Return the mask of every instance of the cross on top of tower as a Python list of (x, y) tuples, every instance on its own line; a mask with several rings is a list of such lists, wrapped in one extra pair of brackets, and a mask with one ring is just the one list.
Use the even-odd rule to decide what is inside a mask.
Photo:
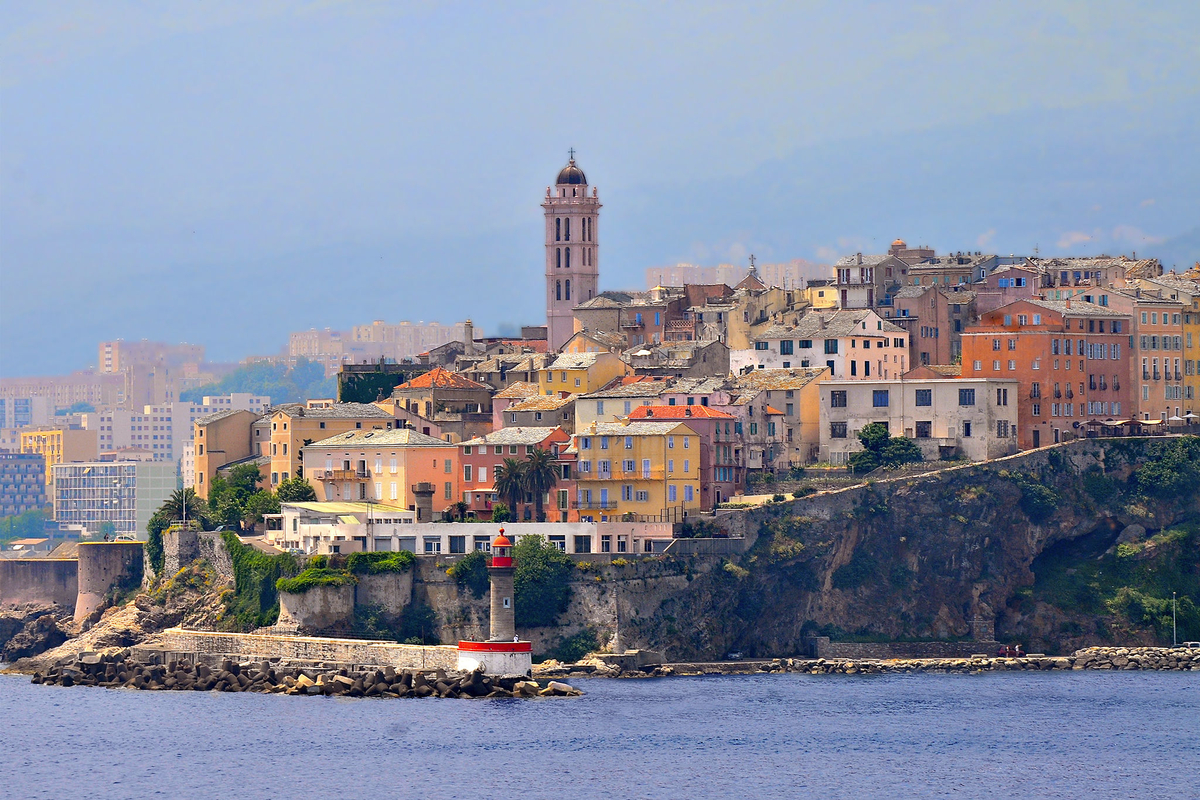
[(752, 253), (749, 257), (750, 270), (751, 274), (755, 272), (755, 257)]
[(575, 150), (572, 146), (568, 151), (569, 153), (569, 157), (572, 162), (574, 160)]

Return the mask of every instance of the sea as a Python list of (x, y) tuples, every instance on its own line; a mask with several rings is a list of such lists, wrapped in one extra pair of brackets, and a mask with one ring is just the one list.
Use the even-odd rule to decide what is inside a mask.
[(304, 800), (311, 798), (836, 798), (1200, 798), (1200, 672), (1074, 672), (963, 675), (820, 676), (781, 674), (572, 681), (587, 693), (581, 698), (526, 700), (385, 700), (33, 686), (25, 676), (0, 676), (0, 798), (216, 798)]

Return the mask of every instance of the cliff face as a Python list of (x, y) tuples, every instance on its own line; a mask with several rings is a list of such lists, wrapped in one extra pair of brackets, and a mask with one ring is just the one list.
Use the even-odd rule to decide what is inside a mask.
[[(1200, 487), (1185, 482), (1180, 491), (1146, 491), (1147, 471), (1134, 473), (1143, 464), (1178, 463), (1179, 453), (1170, 448), (1185, 447), (1185, 459), (1196, 452), (1196, 439), (1180, 440), (1085, 440), (985, 464), (953, 468), (929, 476), (889, 481), (764, 507), (722, 520), (731, 528), (741, 527), (755, 541), (746, 554), (701, 575), (649, 607), (640, 607), (622, 619), (624, 644), (665, 650), (671, 658), (714, 658), (732, 650), (771, 656), (801, 652), (806, 634), (874, 640), (970, 638), (973, 618), (994, 619), (997, 639), (1023, 642), (1027, 649), (1054, 653), (1111, 640), (1151, 643), (1162, 637), (1150, 591), (1161, 601), (1162, 586), (1144, 585), (1162, 570), (1149, 563), (1125, 570), (1125, 579), (1142, 587), (1121, 584), (1121, 575), (1107, 574), (1090, 580), (1125, 531), (1124, 559), (1167, 559), (1181, 596), (1199, 594), (1194, 537), (1159, 532), (1200, 522)], [(1137, 554), (1128, 549), (1144, 541)]]

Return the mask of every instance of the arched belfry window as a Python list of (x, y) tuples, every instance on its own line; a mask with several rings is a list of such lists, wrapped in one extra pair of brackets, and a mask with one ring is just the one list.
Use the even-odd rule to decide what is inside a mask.
[(562, 222), (561, 218), (556, 218), (556, 241), (561, 241), (561, 232)]
[(556, 281), (556, 300), (562, 300), (562, 285), (561, 281)]
[(571, 265), (570, 248), (565, 248), (565, 269), (570, 269)]
[(569, 217), (564, 220), (564, 241), (570, 241), (571, 237), (570, 223), (571, 221)]
[(568, 278), (565, 282), (565, 299), (570, 301), (571, 291), (571, 283)]
[(556, 252), (556, 268), (562, 268), (562, 249), (557, 247)]

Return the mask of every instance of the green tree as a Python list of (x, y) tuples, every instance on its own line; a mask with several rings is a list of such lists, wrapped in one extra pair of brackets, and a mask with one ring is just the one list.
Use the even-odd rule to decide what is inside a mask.
[(254, 527), (263, 520), (265, 514), (278, 514), (280, 510), (280, 503), (277, 495), (265, 490), (260, 490), (248, 497), (244, 505), (243, 521), (249, 527)]
[(459, 587), (469, 589), (476, 598), (481, 598), (488, 592), (490, 585), (487, 556), (481, 551), (476, 550), (464, 556), (447, 570), (447, 574), (455, 579)]
[(501, 523), (511, 521), (513, 517), (508, 505), (500, 501), (496, 501), (492, 507), (492, 522)]
[(257, 464), (237, 464), (229, 470), (226, 480), (231, 489), (244, 491), (246, 495), (251, 495), (258, 491), (258, 485), (262, 477)]
[(867, 473), (882, 466), (889, 467), (896, 467), (906, 463), (922, 461), (923, 457), (919, 448), (914, 441), (905, 437), (891, 437), (886, 427), (879, 423), (870, 423), (862, 428), (857, 435), (864, 449), (851, 455), (850, 463), (856, 473)]
[(551, 452), (540, 447), (536, 447), (533, 451), (529, 453), (523, 466), (525, 490), (533, 495), (536, 513), (535, 517), (538, 522), (544, 522), (546, 518), (544, 511), (545, 498), (555, 485), (557, 480), (556, 473), (557, 460)]
[(278, 500), (283, 503), (312, 502), (317, 500), (316, 492), (309, 483), (302, 478), (297, 477), (281, 482), (276, 493)]
[(185, 489), (177, 489), (164, 503), (159, 510), (164, 516), (168, 524), (176, 520), (184, 520), (186, 509), (186, 518), (190, 520), (199, 520), (202, 525), (208, 517), (203, 502), (190, 487)]
[(516, 518), (518, 506), (526, 492), (524, 467), (517, 459), (507, 458), (495, 469), (493, 485), (497, 493), (504, 498), (514, 519)]
[(512, 550), (515, 563), (514, 584), (516, 624), (528, 627), (552, 626), (560, 614), (566, 610), (570, 596), (569, 580), (575, 566), (567, 554), (540, 536), (523, 536)]
[(6, 541), (23, 538), (37, 538), (44, 535), (45, 522), (50, 518), (50, 514), (46, 511), (39, 509), (34, 509), (18, 515), (11, 515), (0, 518), (0, 541)]

